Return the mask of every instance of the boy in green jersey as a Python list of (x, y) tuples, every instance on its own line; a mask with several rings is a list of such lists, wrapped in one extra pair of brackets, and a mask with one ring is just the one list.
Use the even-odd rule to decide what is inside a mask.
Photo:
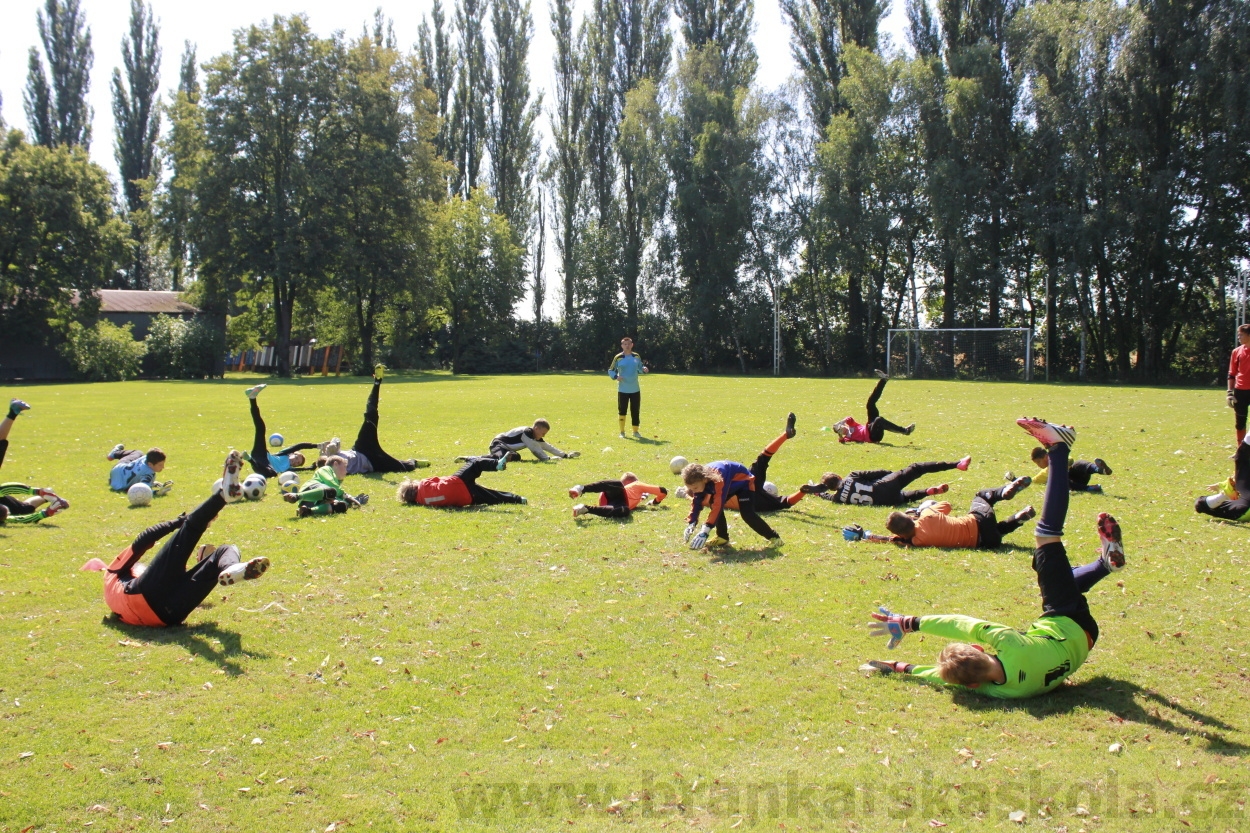
[(968, 642), (949, 643), (942, 651), (935, 667), (875, 660), (860, 667), (867, 673), (904, 673), (935, 683), (968, 688), (990, 697), (1010, 699), (1032, 697), (1055, 689), (1082, 665), (1098, 637), (1098, 628), (1083, 594), (1110, 572), (1123, 568), (1125, 561), (1119, 525), (1107, 512), (1098, 515), (1098, 532), (1102, 542), (1098, 561), (1072, 569), (1061, 537), (1069, 499), (1068, 468), (1069, 448), (1076, 438), (1074, 429), (1033, 418), (1016, 421), (1048, 449), (1049, 471), (1042, 514), (1035, 530), (1036, 548), (1032, 559), (1043, 601), (1043, 616), (1022, 632), (1007, 626), (960, 615), (901, 616), (883, 608), (872, 616), (871, 633), (890, 637), (887, 648), (894, 648), (907, 632), (920, 632)]
[(285, 501), (297, 504), (298, 517), (304, 517), (345, 513), (350, 506), (359, 507), (368, 502), (368, 496), (364, 493), (353, 498), (342, 489), (342, 482), (347, 474), (347, 462), (342, 456), (332, 456), (327, 460), (327, 464), (317, 468), (311, 478), (302, 485), (297, 492), (283, 495)]

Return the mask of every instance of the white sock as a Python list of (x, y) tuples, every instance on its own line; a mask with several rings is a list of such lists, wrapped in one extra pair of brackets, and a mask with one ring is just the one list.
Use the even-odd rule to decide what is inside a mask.
[(1229, 499), (1224, 493), (1218, 493), (1207, 497), (1206, 501), (1209, 507), (1213, 509), (1229, 501)]

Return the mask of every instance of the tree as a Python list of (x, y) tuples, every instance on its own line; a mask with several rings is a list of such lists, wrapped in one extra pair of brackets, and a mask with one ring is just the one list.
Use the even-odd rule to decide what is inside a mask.
[(437, 207), (434, 223), (433, 249), (435, 261), (434, 273), (444, 316), (450, 333), (453, 373), (463, 372), (465, 352), (470, 347), (484, 344), (492, 337), (502, 333), (511, 319), (513, 309), (525, 292), (517, 265), (522, 255), (505, 218), (494, 210), (493, 200), (480, 188), (464, 200), (453, 198)]
[(45, 0), (44, 10), (37, 12), (37, 25), (48, 67), (46, 74), (43, 62), (35, 46), (30, 49), (25, 108), (34, 142), (47, 147), (90, 145), (92, 112), (87, 102), (93, 58), (90, 30), (86, 26), (79, 0)]
[(440, 121), (435, 143), (436, 150), (442, 158), (451, 160), (453, 155), (452, 138), (453, 125), (450, 112), (451, 100), (456, 68), (441, 0), (434, 0), (430, 18), (433, 24), (432, 33), (428, 22), (423, 18), (419, 29), (418, 44), (418, 56), (421, 66), (423, 85), (434, 94), (437, 114)]
[(131, 288), (147, 289), (151, 282), (150, 253), (150, 199), (158, 170), (156, 150), (160, 129), (158, 94), (160, 59), (159, 28), (153, 17), (150, 4), (146, 9), (140, 0), (131, 0), (131, 12), (128, 36), (121, 42), (125, 76), (115, 67), (112, 78), (113, 112), (116, 132), (114, 153), (120, 175), (126, 208), (131, 218), (133, 248), (128, 283)]
[[(0, 147), (0, 326), (7, 339), (30, 339), (44, 344), (54, 331), (63, 336), (70, 321), (90, 321), (98, 307), (93, 292), (113, 281), (118, 265), (124, 260), (127, 226), (113, 211), (113, 195), (106, 171), (90, 162), (85, 149), (63, 146), (52, 148), (27, 143), (19, 132), (12, 131)], [(71, 303), (76, 293), (81, 302)]]
[(508, 221), (521, 247), (526, 248), (534, 213), (533, 188), (539, 150), (535, 126), (541, 107), (541, 95), (531, 97), (528, 57), (533, 34), (533, 22), (528, 2), (522, 4), (521, 0), (492, 0), (493, 60), (495, 71), (495, 91), (492, 97), (493, 109), (490, 115), (486, 144), (490, 157), (492, 191), (498, 210)]
[(242, 278), (253, 291), (268, 291), (272, 305), (279, 375), (288, 375), (292, 317), (296, 298), (324, 275), (335, 170), (329, 161), (328, 127), (334, 108), (335, 81), (343, 55), (340, 42), (313, 37), (305, 17), (298, 15), (236, 32), (233, 50), (209, 63), (204, 106), (206, 152), (197, 187), (201, 274), (213, 280), (220, 291), (228, 290), (231, 281)]
[(198, 261), (197, 247), (191, 229), (192, 220), (196, 210), (195, 193), (204, 153), (204, 124), (195, 46), (186, 41), (180, 64), (179, 85), (166, 108), (170, 119), (170, 129), (163, 143), (163, 150), (170, 164), (171, 176), (158, 200), (158, 230), (168, 256), (167, 266), (173, 291), (180, 291), (195, 277)]
[(548, 174), (553, 192), (553, 208), (563, 285), (564, 322), (567, 328), (575, 321), (578, 282), (580, 278), (577, 256), (581, 226), (580, 211), (586, 177), (586, 110), (589, 93), (588, 80), (580, 59), (584, 49), (584, 30), (575, 40), (572, 16), (572, 0), (553, 0), (550, 10), (552, 33), (556, 47), (553, 59), (555, 74), (555, 108), (550, 114), (552, 138)]
[(470, 192), (478, 187), (487, 130), (488, 116), (492, 108), (492, 71), (486, 49), (484, 26), (488, 0), (458, 0), (455, 13), (456, 26), (459, 37), (456, 80), (451, 113), (452, 130), (450, 139), (451, 157), (457, 168), (454, 192), (467, 199)]

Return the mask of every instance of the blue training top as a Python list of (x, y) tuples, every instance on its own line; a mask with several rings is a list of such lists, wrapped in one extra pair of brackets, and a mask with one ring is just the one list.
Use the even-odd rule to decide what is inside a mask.
[(641, 357), (636, 354), (631, 354), (627, 357), (623, 354), (617, 354), (612, 361), (607, 374), (618, 383), (618, 392), (630, 394), (640, 392), (639, 377), (643, 371), (643, 363)]

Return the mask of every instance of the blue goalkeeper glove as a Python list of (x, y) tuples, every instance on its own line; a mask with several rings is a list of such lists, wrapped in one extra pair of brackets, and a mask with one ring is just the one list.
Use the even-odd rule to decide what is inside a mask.
[(690, 542), (690, 548), (695, 550), (702, 549), (706, 544), (712, 530), (712, 527), (704, 525), (700, 531)]
[(894, 649), (902, 640), (905, 634), (917, 631), (919, 627), (919, 617), (896, 614), (882, 606), (878, 608), (879, 612), (870, 614), (875, 621), (869, 624), (869, 632), (872, 637), (888, 636), (887, 649)]
[(871, 533), (858, 524), (852, 524), (847, 526), (843, 527), (842, 533), (845, 540), (849, 542), (856, 542), (862, 540), (866, 535), (870, 535)]

